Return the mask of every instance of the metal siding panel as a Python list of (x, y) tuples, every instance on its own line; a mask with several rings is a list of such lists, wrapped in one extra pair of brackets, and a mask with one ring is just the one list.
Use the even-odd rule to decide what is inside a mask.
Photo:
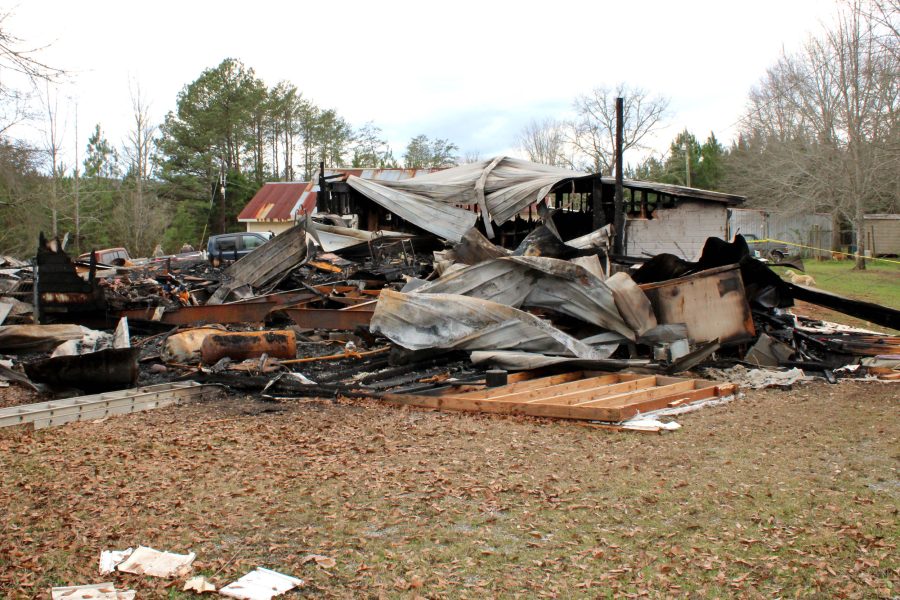
[[(783, 215), (774, 213), (769, 215), (769, 226), (768, 237), (772, 239), (781, 240), (792, 243), (808, 245), (819, 244), (824, 248), (830, 247), (831, 239), (831, 219), (829, 215), (818, 214), (800, 215)], [(818, 226), (818, 241), (816, 237), (816, 230)]]

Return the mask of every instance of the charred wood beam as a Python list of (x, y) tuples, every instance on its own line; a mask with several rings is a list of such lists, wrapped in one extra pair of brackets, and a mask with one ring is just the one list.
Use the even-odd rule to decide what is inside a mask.
[(804, 301), (834, 310), (873, 323), (896, 330), (900, 330), (900, 310), (877, 304), (863, 301), (855, 300), (831, 293), (796, 284), (786, 283), (794, 299)]
[(592, 229), (596, 230), (602, 227), (606, 224), (606, 220), (604, 210), (602, 205), (603, 191), (603, 187), (600, 174), (597, 174), (592, 180), (592, 189), (591, 193), (592, 207)]

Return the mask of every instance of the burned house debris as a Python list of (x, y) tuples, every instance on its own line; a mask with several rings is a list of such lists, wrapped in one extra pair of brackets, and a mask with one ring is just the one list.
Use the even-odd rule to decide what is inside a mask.
[[(899, 379), (900, 340), (895, 336), (837, 326), (790, 313), (795, 299), (827, 307), (891, 329), (900, 329), (900, 311), (788, 283), (752, 253), (742, 236), (726, 241), (727, 207), (741, 203), (740, 197), (654, 183), (623, 181), (623, 202), (615, 202), (614, 179), (500, 157), (454, 168), (401, 175), (323, 168), (303, 189), (269, 184), (253, 209), (260, 220), (280, 202), (290, 202), (291, 226), (234, 263), (214, 268), (203, 256), (184, 260), (136, 261), (130, 266), (102, 265), (93, 257), (80, 271), (56, 240), (41, 239), (33, 265), (7, 259), (0, 274), (0, 354), (9, 355), (0, 379), (30, 383), (53, 393), (73, 388), (86, 392), (125, 390), (108, 412), (154, 407), (126, 391), (191, 382), (256, 392), (267, 398), (362, 396), (397, 404), (443, 409), (620, 422), (651, 412), (735, 395), (728, 369), (800, 369), (806, 376)], [(159, 391), (155, 405), (177, 401), (185, 389), (175, 387)], [(45, 423), (48, 408), (36, 406), (19, 413)], [(79, 344), (79, 350), (48, 358), (45, 354), (64, 343)], [(714, 369), (716, 381), (702, 379), (706, 369)], [(616, 217), (624, 218), (624, 231), (615, 231)], [(117, 335), (96, 332), (120, 327)]]

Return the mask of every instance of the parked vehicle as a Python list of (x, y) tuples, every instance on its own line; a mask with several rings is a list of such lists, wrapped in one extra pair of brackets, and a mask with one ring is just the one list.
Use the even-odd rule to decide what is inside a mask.
[(758, 253), (757, 256), (763, 258), (768, 258), (774, 261), (780, 261), (792, 254), (790, 248), (786, 245), (771, 241), (760, 241), (760, 238), (754, 234), (742, 234), (748, 244), (751, 251)]
[[(122, 247), (118, 247), (92, 251), (96, 257), (96, 261), (100, 264), (116, 266), (129, 266), (133, 264), (127, 250)], [(77, 260), (85, 262), (90, 261), (92, 252), (88, 252), (80, 255)]]
[(210, 261), (217, 266), (225, 262), (237, 260), (248, 254), (268, 241), (269, 234), (248, 232), (215, 235), (210, 237), (207, 246), (207, 253)]

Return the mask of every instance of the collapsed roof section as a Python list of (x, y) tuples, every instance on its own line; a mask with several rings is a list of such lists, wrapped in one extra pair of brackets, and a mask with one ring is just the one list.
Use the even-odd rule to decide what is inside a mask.
[(454, 242), (459, 242), (464, 234), (474, 225), (477, 215), (463, 207), (477, 205), (489, 237), (493, 237), (492, 223), (502, 224), (530, 205), (541, 200), (557, 184), (566, 180), (583, 177), (583, 173), (508, 157), (502, 156), (398, 181), (370, 181), (349, 174), (347, 184), (379, 205), (427, 231)]
[[(494, 238), (493, 228), (503, 224), (566, 183), (571, 183), (572, 191), (593, 193), (595, 188), (613, 185), (613, 179), (504, 156), (500, 156), (452, 168), (417, 174), (410, 178), (377, 180), (338, 169), (332, 171), (343, 174), (347, 185), (390, 212), (427, 231), (457, 243), (478, 219), (471, 209), (478, 207), (487, 237)], [(673, 198), (690, 199), (736, 205), (745, 200), (741, 196), (666, 184), (627, 180), (623, 186), (645, 199), (648, 192)]]

